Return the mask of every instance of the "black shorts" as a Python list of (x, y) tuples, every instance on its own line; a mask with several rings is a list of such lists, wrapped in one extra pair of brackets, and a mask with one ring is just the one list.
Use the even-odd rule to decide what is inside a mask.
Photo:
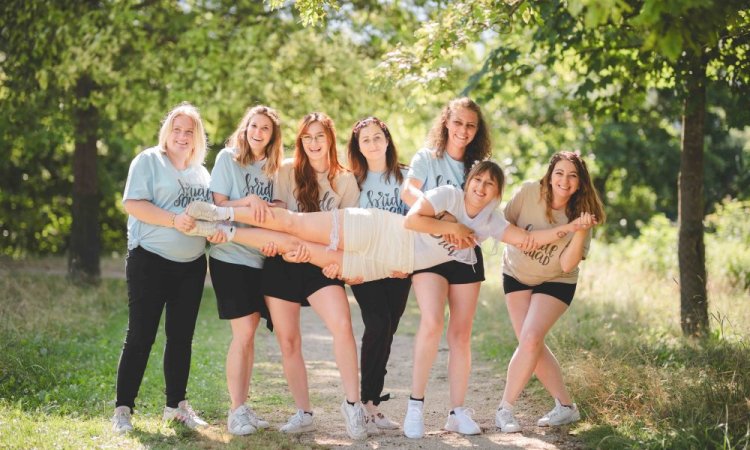
[(229, 320), (246, 316), (257, 312), (268, 319), (268, 313), (261, 289), (262, 269), (221, 261), (209, 256), (209, 269), (214, 290), (216, 294), (218, 312), (220, 319)]
[(277, 298), (301, 304), (303, 306), (310, 306), (307, 298), (322, 288), (333, 285), (344, 287), (344, 282), (340, 280), (327, 278), (322, 272), (321, 268), (309, 263), (291, 263), (284, 261), (281, 256), (265, 259), (262, 281), (262, 291), (263, 295)]
[(485, 280), (483, 258), (482, 252), (480, 247), (476, 245), (475, 252), (477, 259), (477, 264), (471, 265), (456, 261), (450, 261), (428, 268), (414, 271), (414, 274), (423, 273), (435, 273), (445, 278), (450, 285), (464, 284), (468, 284), (477, 282), (481, 282)]
[(577, 287), (577, 283), (545, 282), (535, 286), (526, 285), (509, 275), (503, 273), (503, 287), (505, 294), (511, 293), (516, 291), (531, 290), (532, 294), (537, 293), (542, 293), (554, 297), (567, 305), (571, 304)]

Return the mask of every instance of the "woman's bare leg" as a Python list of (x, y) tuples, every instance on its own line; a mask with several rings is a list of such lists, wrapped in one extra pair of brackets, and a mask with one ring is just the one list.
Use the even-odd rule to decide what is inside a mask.
[(234, 207), (234, 220), (261, 228), (278, 231), (293, 235), (304, 240), (326, 245), (330, 244), (334, 213), (338, 215), (337, 221), (339, 241), (338, 248), (343, 250), (343, 222), (344, 210), (305, 213), (295, 212), (276, 207), (271, 208), (272, 215), (267, 215), (263, 222), (258, 222), (249, 207)]
[(243, 245), (260, 249), (267, 244), (272, 243), (276, 244), (279, 252), (283, 254), (296, 249), (300, 244), (305, 245), (310, 253), (311, 259), (309, 262), (319, 267), (324, 268), (332, 264), (337, 264), (343, 268), (343, 254), (341, 250), (332, 251), (328, 249), (322, 244), (305, 241), (286, 233), (258, 228), (237, 228), (232, 241)]

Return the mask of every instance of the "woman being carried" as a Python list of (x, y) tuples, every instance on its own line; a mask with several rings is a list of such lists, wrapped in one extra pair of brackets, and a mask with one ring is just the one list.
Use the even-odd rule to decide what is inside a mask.
[[(508, 223), (497, 209), (502, 193), (504, 175), (501, 168), (492, 161), (484, 161), (475, 165), (469, 173), (464, 191), (452, 186), (442, 186), (428, 191), (409, 211), (406, 216), (378, 209), (346, 208), (329, 212), (297, 213), (274, 207), (262, 223), (257, 219), (248, 207), (220, 207), (204, 202), (193, 202), (187, 209), (188, 214), (197, 220), (194, 233), (205, 235), (223, 231), (229, 240), (258, 248), (275, 241), (281, 253), (293, 251), (303, 239), (309, 253), (311, 263), (323, 268), (336, 263), (342, 268), (340, 276), (349, 279), (361, 278), (365, 282), (389, 277), (394, 272), (408, 273), (449, 261), (457, 261), (467, 264), (476, 264), (474, 249), (445, 243), (440, 236), (451, 234), (464, 243), (476, 244), (490, 237), (500, 241), (525, 248), (546, 244), (592, 223), (593, 217), (586, 213), (573, 222), (551, 229), (529, 232)], [(215, 222), (226, 220), (246, 223), (269, 230), (238, 228)], [(441, 213), (450, 213), (458, 222), (440, 220)]]

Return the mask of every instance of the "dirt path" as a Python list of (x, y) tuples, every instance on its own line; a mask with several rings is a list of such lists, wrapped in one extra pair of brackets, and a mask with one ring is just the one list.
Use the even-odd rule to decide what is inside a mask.
[[(307, 366), (311, 396), (315, 415), (316, 431), (297, 436), (301, 443), (316, 444), (334, 448), (345, 447), (362, 449), (397, 448), (454, 449), (458, 447), (489, 448), (568, 449), (580, 448), (580, 443), (567, 434), (567, 428), (545, 429), (534, 426), (537, 418), (547, 412), (549, 405), (525, 405), (519, 408), (517, 417), (524, 428), (523, 433), (509, 434), (499, 433), (494, 424), (494, 414), (502, 392), (502, 376), (475, 356), (466, 405), (476, 410), (474, 417), (484, 432), (477, 436), (464, 436), (442, 430), (449, 408), (447, 370), (448, 349), (444, 338), (441, 343), (436, 363), (432, 371), (425, 408), (426, 437), (420, 440), (407, 439), (401, 430), (384, 432), (361, 442), (352, 441), (346, 434), (343, 420), (338, 409), (343, 397), (337, 369), (333, 360), (332, 339), (322, 322), (310, 308), (303, 308), (301, 321), (303, 329), (303, 350)], [(388, 367), (385, 392), (390, 392), (392, 399), (381, 404), (381, 410), (394, 420), (403, 422), (411, 379), (413, 337), (400, 330), (395, 338)], [(270, 361), (280, 361), (280, 356), (274, 336), (261, 332), (265, 341), (263, 346)], [(360, 312), (357, 304), (350, 295), (350, 304), (358, 346), (363, 330)], [(292, 404), (269, 417), (273, 424), (281, 424), (293, 411)]]

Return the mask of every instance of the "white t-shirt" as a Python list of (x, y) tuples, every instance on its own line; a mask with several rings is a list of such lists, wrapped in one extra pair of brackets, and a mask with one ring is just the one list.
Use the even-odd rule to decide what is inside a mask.
[[(233, 148), (225, 148), (218, 153), (211, 175), (210, 188), (212, 192), (226, 196), (231, 200), (237, 200), (253, 194), (268, 202), (273, 201), (273, 181), (266, 176), (263, 170), (267, 160), (256, 161), (243, 167), (235, 160), (238, 150)], [(263, 266), (264, 256), (256, 249), (232, 242), (228, 242), (220, 244), (212, 244), (209, 253), (211, 257), (224, 262), (258, 268)], [(250, 227), (248, 224), (234, 223), (239, 227)]]
[[(176, 169), (167, 156), (159, 147), (152, 147), (138, 154), (131, 163), (123, 195), (123, 205), (126, 200), (146, 200), (158, 207), (176, 214), (182, 213), (190, 202), (199, 200), (211, 202), (208, 171), (201, 165), (192, 165), (183, 170)], [(171, 227), (167, 227), (145, 223), (130, 215), (127, 222), (128, 236), (128, 249), (133, 249), (139, 246), (149, 251), (172, 261), (181, 262), (193, 261), (204, 254), (206, 241), (204, 237), (188, 236)]]
[[(562, 252), (569, 244), (574, 234), (569, 232), (567, 235), (534, 251), (524, 251), (509, 245), (505, 247), (503, 262), (503, 273), (511, 276), (524, 284), (532, 286), (538, 285), (544, 282), (556, 282), (573, 284), (577, 282), (579, 271), (578, 267), (567, 273), (563, 272), (560, 262), (560, 256)], [(511, 223), (521, 228), (529, 231), (549, 229), (569, 223), (564, 210), (552, 210), (554, 223), (550, 224), (546, 216), (546, 203), (541, 197), (541, 187), (538, 181), (526, 181), (515, 193), (505, 208), (505, 218)], [(591, 230), (589, 230), (584, 246), (583, 257), (587, 255), (591, 238)]]
[[(426, 198), (430, 203), (437, 214), (445, 211), (456, 217), (457, 221), (472, 229), (480, 243), (491, 236), (500, 242), (508, 224), (504, 216), (497, 208), (499, 202), (496, 201), (488, 205), (478, 214), (472, 218), (467, 214), (464, 199), (464, 192), (460, 189), (453, 186), (442, 186), (430, 190), (425, 193)], [(432, 235), (424, 233), (415, 233), (415, 270), (427, 268), (453, 260), (471, 264), (476, 262), (476, 256), (473, 248), (459, 249), (447, 242), (439, 235)]]

